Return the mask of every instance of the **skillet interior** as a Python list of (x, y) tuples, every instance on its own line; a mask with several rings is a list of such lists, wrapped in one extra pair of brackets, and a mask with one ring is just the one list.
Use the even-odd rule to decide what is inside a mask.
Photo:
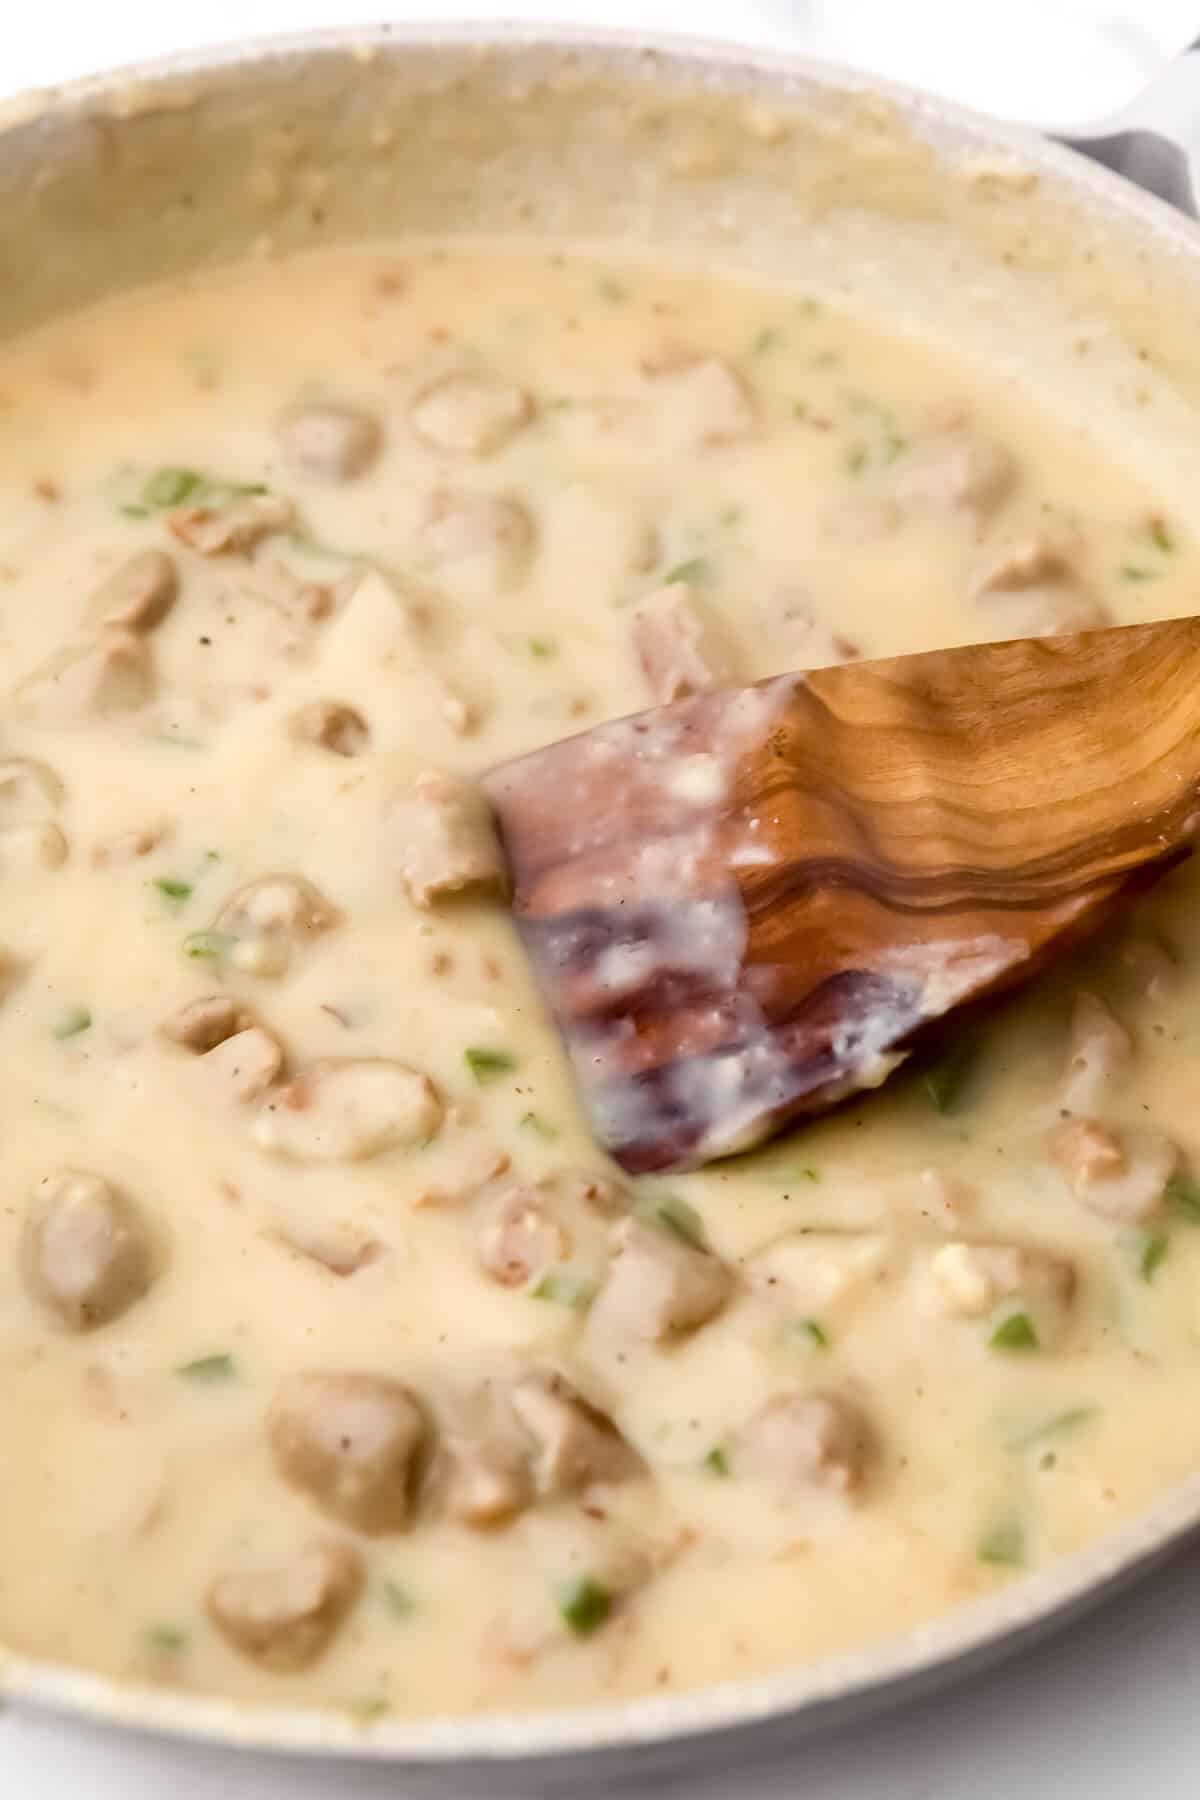
[[(1196, 231), (1117, 180), (1058, 150), (919, 98), (785, 59), (701, 46), (636, 47), (616, 39), (411, 31), (277, 43), (100, 81), (13, 108), (0, 142), (0, 259), (23, 274), (0, 298), (0, 328), (11, 332), (119, 287), (229, 260), (387, 232), (496, 233), (629, 242), (694, 255), (732, 271), (784, 272), (931, 336), (946, 334), (1038, 384), (1043, 404), (1086, 417), (1136, 471), (1182, 503), (1200, 376), (1194, 328)], [(803, 1670), (678, 1698), (550, 1716), (362, 1726), (321, 1714), (255, 1710), (116, 1687), (100, 1679), (8, 1658), (0, 1672), (8, 1691), (125, 1722), (250, 1744), (444, 1761), (541, 1756), (652, 1743), (664, 1754), (695, 1734), (774, 1720), (830, 1718), (978, 1660), (1092, 1597), (1177, 1540), (1200, 1518), (1200, 1480), (1097, 1548), (907, 1639)]]

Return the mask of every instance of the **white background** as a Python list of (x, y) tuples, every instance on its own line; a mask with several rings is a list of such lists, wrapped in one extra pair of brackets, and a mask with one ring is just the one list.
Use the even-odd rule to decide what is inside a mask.
[[(1045, 1647), (929, 1702), (804, 1747), (780, 1770), (736, 1774), (741, 1800), (1048, 1800), (1193, 1800), (1200, 1788), (1196, 1750), (1200, 1686), (1200, 1554), (1198, 1548)], [(530, 0), (514, 8), (493, 0), (411, 0), (391, 9), (391, 16), (499, 18), (506, 14), (712, 34), (788, 45), (932, 88), (982, 108), (1030, 120), (1063, 122), (1097, 116), (1124, 103), (1172, 51), (1200, 33), (1200, 0), (728, 0)], [(413, 1787), (390, 1770), (248, 1758), (120, 1736), (13, 1709), (0, 1716), (0, 1800), (384, 1800), (408, 1800)], [(43, 85), (128, 60), (239, 35), (371, 19), (370, 0), (205, 0), (203, 6), (156, 0), (0, 0), (0, 91)], [(729, 1776), (704, 1779), (688, 1776), (687, 1800), (726, 1800)], [(642, 1792), (631, 1769), (630, 1794)], [(446, 1800), (461, 1800), (450, 1781)]]

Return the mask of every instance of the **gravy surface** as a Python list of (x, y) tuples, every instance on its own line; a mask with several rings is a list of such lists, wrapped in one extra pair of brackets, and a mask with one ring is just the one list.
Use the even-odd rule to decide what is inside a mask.
[(1200, 1189), (1188, 1172), (1196, 1150), (1198, 880), (1185, 866), (1116, 937), (972, 1034), (950, 1057), (753, 1155), (665, 1182), (621, 1182), (588, 1140), (560, 1052), (510, 926), (470, 778), (496, 762), (660, 698), (845, 658), (1187, 612), (1198, 566), (1191, 535), (1105, 453), (1009, 382), (799, 294), (566, 254), (399, 245), (258, 265), (114, 302), (0, 349), (0, 654), (6, 674), (0, 800), (6, 1168), (0, 1223), (1, 1638), (21, 1653), (197, 1691), (401, 1716), (551, 1706), (695, 1686), (830, 1653), (913, 1625), (1092, 1541), (1200, 1464)]

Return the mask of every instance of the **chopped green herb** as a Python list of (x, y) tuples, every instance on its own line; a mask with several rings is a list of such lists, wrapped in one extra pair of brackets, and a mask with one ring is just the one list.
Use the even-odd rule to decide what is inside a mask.
[(129, 505), (120, 509), (134, 516), (148, 516), (152, 512), (170, 509), (187, 501), (215, 508), (225, 505), (238, 498), (264, 495), (270, 490), (261, 482), (236, 482), (204, 475), (193, 469), (168, 466), (154, 471), (145, 481), (140, 496), (140, 513), (135, 513)]
[(807, 417), (809, 412), (809, 407), (806, 401), (797, 399), (792, 401), (792, 415), (797, 419), (803, 419)]
[(72, 1038), (86, 1031), (92, 1026), (93, 1020), (91, 1010), (81, 1006), (68, 1009), (60, 1017), (53, 1030), (54, 1038), (61, 1041)]
[(800, 1319), (792, 1322), (788, 1329), (790, 1335), (812, 1349), (823, 1350), (829, 1347), (830, 1340), (828, 1334), (819, 1322), (813, 1319)]
[(720, 1445), (716, 1445), (710, 1449), (702, 1460), (702, 1466), (715, 1476), (722, 1478), (729, 1478), (731, 1471), (727, 1451)]
[(1081, 1406), (1067, 1409), (1010, 1438), (1010, 1447), (1017, 1450), (1032, 1448), (1069, 1435), (1096, 1416), (1096, 1408), (1089, 1406)]
[(540, 659), (548, 659), (557, 655), (557, 645), (551, 640), (543, 637), (533, 636), (527, 640), (529, 652), (533, 657)]
[(1018, 1311), (1009, 1314), (995, 1325), (989, 1338), (991, 1348), (1009, 1351), (1035, 1350), (1040, 1347), (1035, 1325), (1027, 1312)]
[(585, 1309), (595, 1295), (595, 1283), (567, 1268), (547, 1271), (530, 1291), (531, 1297), (563, 1306), (570, 1309), (578, 1310)]
[(1173, 1208), (1180, 1216), (1195, 1224), (1200, 1224), (1200, 1184), (1189, 1176), (1176, 1175), (1171, 1178), (1166, 1187), (1166, 1197)]
[(751, 353), (755, 355), (762, 355), (779, 345), (783, 340), (783, 333), (775, 327), (765, 327), (756, 334), (751, 346)]
[(144, 520), (150, 516), (150, 509), (140, 504), (127, 503), (119, 505), (118, 512), (123, 516), (131, 519)]
[(180, 733), (170, 732), (151, 733), (151, 741), (190, 751), (199, 751), (208, 747), (199, 741)]
[(560, 1135), (559, 1129), (538, 1113), (529, 1110), (519, 1120), (519, 1127), (547, 1142), (556, 1141)]
[(851, 413), (863, 418), (872, 432), (872, 436), (852, 444), (846, 454), (846, 465), (851, 473), (858, 473), (870, 467), (887, 467), (908, 448), (907, 440), (897, 429), (892, 413), (869, 396), (858, 392), (850, 392), (844, 397)]
[(1169, 1251), (1169, 1239), (1165, 1233), (1142, 1232), (1132, 1234), (1130, 1246), (1136, 1266), (1142, 1280), (1150, 1284)]
[(155, 1624), (147, 1629), (144, 1635), (147, 1647), (159, 1654), (178, 1654), (186, 1648), (188, 1641), (188, 1633), (181, 1628), (167, 1624)]
[(516, 1059), (508, 1051), (472, 1046), (464, 1050), (464, 1060), (478, 1085), (486, 1085), (515, 1070), (517, 1066)]
[(290, 533), (287, 540), (290, 547), (301, 554), (320, 559), (352, 562), (357, 559), (359, 553), (346, 551), (319, 541), (303, 533)]
[(1121, 579), (1133, 583), (1139, 583), (1151, 581), (1158, 578), (1159, 571), (1151, 569), (1139, 565), (1128, 564), (1121, 566), (1120, 573)]
[(559, 1592), (558, 1605), (561, 1616), (572, 1632), (579, 1636), (588, 1636), (605, 1623), (612, 1611), (612, 1596), (603, 1586), (589, 1576), (583, 1576), (570, 1581)]
[(664, 578), (666, 584), (686, 583), (701, 584), (710, 580), (711, 566), (707, 558), (699, 555), (680, 562), (667, 571)]
[(181, 1378), (204, 1384), (217, 1384), (234, 1379), (237, 1373), (234, 1358), (228, 1353), (218, 1353), (190, 1361), (176, 1368), (175, 1373)]
[(1155, 516), (1150, 519), (1148, 530), (1148, 535), (1151, 541), (1157, 549), (1164, 553), (1172, 553), (1176, 547), (1166, 522), (1161, 516)]
[(237, 940), (232, 934), (208, 930), (203, 930), (189, 934), (183, 941), (183, 953), (188, 957), (194, 959), (221, 960), (227, 957)]
[(995, 1566), (1020, 1567), (1025, 1563), (1026, 1549), (1024, 1528), (1018, 1520), (1005, 1520), (988, 1529), (979, 1539), (976, 1552), (979, 1561)]
[(639, 1198), (636, 1210), (642, 1218), (669, 1231), (693, 1247), (702, 1249), (706, 1247), (706, 1238), (702, 1219), (695, 1209), (683, 1198), (670, 1192), (653, 1191)]
[(176, 467), (165, 467), (158, 470), (147, 479), (142, 491), (142, 502), (149, 509), (161, 510), (179, 505), (201, 486), (203, 478), (197, 471)]
[(368, 1724), (386, 1715), (391, 1709), (389, 1700), (380, 1696), (370, 1696), (350, 1701), (346, 1709), (359, 1723)]
[(952, 1045), (935, 1061), (927, 1065), (922, 1076), (922, 1084), (928, 1098), (939, 1113), (946, 1115), (954, 1114), (962, 1103), (974, 1068), (977, 1052), (973, 1043), (964, 1039)]
[(211, 509), (216, 509), (229, 504), (238, 498), (264, 496), (271, 490), (263, 483), (243, 483), (205, 478), (190, 497), (196, 503)]
[(391, 1615), (397, 1619), (406, 1619), (417, 1611), (417, 1603), (410, 1591), (392, 1578), (384, 1578), (381, 1584), (381, 1592), (384, 1604)]
[(187, 901), (192, 896), (193, 888), (191, 884), (175, 878), (161, 877), (155, 879), (151, 885), (159, 891), (163, 898), (177, 908)]
[(622, 302), (629, 298), (629, 290), (625, 283), (611, 276), (598, 278), (596, 285), (597, 291), (601, 297), (611, 302)]

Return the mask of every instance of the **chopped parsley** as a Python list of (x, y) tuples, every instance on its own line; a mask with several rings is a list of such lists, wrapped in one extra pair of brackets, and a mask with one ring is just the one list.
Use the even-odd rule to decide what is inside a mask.
[(393, 1618), (406, 1619), (417, 1611), (417, 1603), (410, 1590), (391, 1578), (384, 1578), (381, 1583), (380, 1590), (384, 1605)]
[(703, 584), (711, 578), (711, 564), (705, 556), (695, 556), (678, 563), (668, 570), (663, 578), (666, 585), (684, 583)]
[(1095, 1417), (1097, 1408), (1084, 1405), (1066, 1409), (1015, 1435), (1010, 1440), (1010, 1447), (1016, 1450), (1032, 1448), (1069, 1435)]
[(233, 1357), (228, 1353), (217, 1353), (193, 1360), (177, 1367), (175, 1373), (181, 1378), (201, 1384), (217, 1384), (232, 1380), (236, 1377), (236, 1365)]
[(558, 1609), (566, 1625), (577, 1636), (588, 1636), (605, 1623), (612, 1611), (613, 1599), (609, 1591), (591, 1576), (581, 1576), (564, 1585), (558, 1594)]
[(941, 1056), (926, 1066), (921, 1078), (924, 1090), (929, 1100), (940, 1114), (949, 1115), (955, 1113), (963, 1103), (974, 1070), (977, 1054), (974, 1044), (964, 1039), (947, 1048)]
[(991, 1348), (1008, 1351), (1026, 1351), (1039, 1349), (1039, 1340), (1035, 1326), (1029, 1314), (1023, 1311), (1017, 1311), (1009, 1314), (995, 1325), (988, 1340)]
[(464, 1061), (479, 1086), (486, 1085), (515, 1070), (517, 1066), (516, 1058), (508, 1051), (476, 1046), (470, 1046), (464, 1052)]
[(304, 533), (293, 532), (288, 535), (287, 541), (290, 547), (298, 553), (317, 559), (350, 562), (357, 561), (362, 552), (350, 551), (321, 542)]
[(907, 439), (898, 431), (893, 413), (865, 394), (852, 392), (845, 396), (849, 411), (861, 420), (872, 435), (857, 440), (849, 446), (845, 456), (846, 466), (850, 473), (857, 474), (869, 469), (890, 466), (908, 447)]
[(381, 1696), (368, 1696), (348, 1702), (347, 1710), (360, 1724), (368, 1724), (386, 1715), (391, 1709), (389, 1700)]
[[(186, 502), (216, 506), (224, 505), (237, 498), (262, 495), (269, 491), (263, 483), (243, 483), (209, 477), (196, 470), (178, 466), (164, 466), (152, 472), (143, 485), (139, 498), (142, 512), (147, 517), (151, 512), (168, 510)], [(121, 511), (132, 513), (132, 507), (126, 506)]]
[(559, 1129), (541, 1115), (533, 1111), (527, 1111), (519, 1121), (520, 1128), (529, 1132), (546, 1142), (555, 1142), (560, 1136)]
[(237, 940), (232, 934), (208, 930), (190, 933), (183, 941), (183, 952), (188, 958), (208, 960), (221, 960), (228, 956)]
[(148, 478), (143, 487), (141, 497), (142, 503), (147, 509), (160, 510), (173, 507), (185, 501), (202, 485), (203, 477), (196, 471), (184, 468), (167, 466), (157, 470)]
[(591, 1280), (565, 1267), (549, 1271), (540, 1278), (530, 1291), (531, 1297), (563, 1306), (570, 1309), (580, 1310), (586, 1307), (594, 1297), (595, 1285)]
[(75, 1037), (90, 1029), (93, 1023), (93, 1015), (87, 1007), (77, 1006), (66, 1010), (55, 1024), (53, 1031), (55, 1039), (62, 1041)]
[(202, 742), (189, 736), (175, 731), (165, 731), (150, 734), (151, 741), (190, 751), (196, 751), (208, 748)]
[(824, 1327), (815, 1319), (807, 1318), (792, 1322), (789, 1328), (789, 1335), (809, 1348), (816, 1350), (824, 1350), (829, 1347), (830, 1339)]
[(1189, 1176), (1175, 1175), (1168, 1181), (1165, 1192), (1169, 1203), (1180, 1216), (1195, 1224), (1200, 1224), (1200, 1184)]
[(189, 883), (172, 877), (161, 877), (155, 879), (151, 884), (175, 910), (184, 904), (193, 894), (193, 886)]
[(145, 1642), (148, 1648), (159, 1654), (180, 1654), (188, 1645), (188, 1633), (181, 1628), (168, 1624), (156, 1624), (149, 1627), (144, 1634)]
[(1005, 1567), (1021, 1567), (1026, 1559), (1025, 1531), (1018, 1520), (1006, 1520), (998, 1523), (983, 1533), (977, 1544), (976, 1553), (979, 1561), (989, 1565)]
[(682, 1197), (670, 1192), (655, 1191), (640, 1197), (636, 1210), (643, 1219), (669, 1231), (693, 1248), (704, 1249), (707, 1245), (703, 1222), (697, 1211)]
[(1142, 1232), (1133, 1234), (1130, 1241), (1130, 1247), (1139, 1275), (1144, 1282), (1150, 1283), (1169, 1252), (1169, 1239), (1165, 1233)]
[(702, 1459), (702, 1467), (717, 1478), (728, 1478), (731, 1473), (728, 1455), (724, 1447), (718, 1444), (712, 1447)]

